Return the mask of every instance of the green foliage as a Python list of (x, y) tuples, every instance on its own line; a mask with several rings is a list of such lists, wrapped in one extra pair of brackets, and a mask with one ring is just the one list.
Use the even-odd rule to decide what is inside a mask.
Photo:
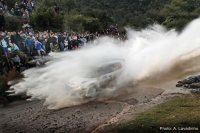
[(102, 25), (100, 26), (104, 29), (106, 29), (108, 27), (108, 23), (109, 23), (113, 22), (112, 18), (111, 18), (106, 10), (102, 10), (96, 9), (87, 8), (83, 13), (86, 17), (89, 17), (96, 18), (92, 20), (98, 19), (100, 24)]
[(179, 13), (185, 10), (185, 8), (187, 4), (188, 3), (184, 0), (174, 0), (171, 2), (172, 3), (164, 7), (163, 11), (167, 14), (169, 14), (174, 13), (172, 14), (176, 13)]
[(5, 27), (5, 20), (4, 15), (0, 15), (0, 20), (1, 24), (0, 22), (0, 27)]
[(67, 10), (69, 14), (72, 10), (77, 9), (75, 8), (79, 6), (78, 5), (76, 1), (77, 0), (65, 0), (63, 3), (64, 6)]
[(91, 32), (92, 33), (96, 32), (100, 30), (100, 22), (98, 18), (89, 17), (85, 18), (85, 19), (82, 24), (85, 30)]
[(91, 9), (89, 8), (85, 10), (84, 11), (82, 15), (78, 14), (75, 15), (71, 13), (67, 13), (65, 16), (65, 26), (67, 27), (68, 31), (69, 29), (78, 32), (88, 31), (91, 32), (96, 32), (102, 29), (103, 29), (107, 28), (112, 20), (112, 19), (107, 12), (108, 11), (103, 10)]
[(129, 0), (110, 0), (108, 1), (104, 0), (100, 1), (96, 0), (84, 0), (78, 2), (80, 2), (82, 6), (82, 7), (95, 9), (96, 10), (106, 10), (109, 16), (112, 16), (109, 18), (112, 18), (112, 21), (108, 23), (108, 27), (110, 23), (114, 24), (118, 24), (120, 29), (123, 29), (123, 27), (128, 26), (132, 27), (136, 27), (141, 26), (138, 28), (144, 28), (146, 25), (151, 24), (156, 21), (150, 18), (146, 15), (146, 12), (150, 10), (156, 10), (157, 14), (158, 15), (159, 15), (158, 20), (162, 19), (159, 14), (159, 11), (161, 9), (167, 4), (171, 2), (171, 0), (165, 1), (167, 0), (133, 0), (135, 1)]
[(68, 15), (68, 13), (65, 17), (65, 25), (67, 28), (69, 30), (77, 32), (84, 32), (84, 27), (82, 25), (83, 21), (85, 21), (85, 17), (82, 15)]
[[(169, 28), (176, 28), (180, 30), (189, 22), (197, 17), (200, 13), (200, 9), (196, 5), (200, 5), (200, 0), (137, 0), (132, 1), (130, 0), (108, 0), (110, 1), (102, 0), (103, 1), (95, 0), (42, 0), (38, 2), (36, 7), (31, 15), (31, 25), (33, 25), (35, 30), (45, 30), (50, 29), (54, 31), (70, 30), (71, 31), (84, 32), (84, 30), (92, 31), (101, 30), (108, 28), (112, 24), (119, 24), (119, 29), (123, 29), (127, 26), (137, 29), (143, 28), (150, 24), (156, 23), (163, 24)], [(56, 15), (53, 7), (57, 5), (61, 8)], [(9, 29), (16, 29), (16, 24), (7, 24), (7, 27), (12, 27)], [(12, 0), (8, 0), (8, 2), (13, 8), (14, 4)], [(93, 24), (90, 27), (89, 24)], [(15, 21), (11, 21), (14, 23)]]
[(20, 18), (16, 17), (18, 16), (13, 16), (5, 14), (4, 16), (6, 24), (5, 22), (5, 29), (9, 31), (14, 31), (22, 29), (22, 24)]
[(33, 12), (31, 16), (32, 21), (32, 25), (34, 25), (34, 29), (37, 30), (42, 31), (40, 30), (45, 30), (50, 29), (54, 31), (62, 31), (63, 29), (63, 19), (64, 19), (62, 15), (58, 14), (55, 13), (53, 7), (54, 6), (46, 6), (46, 4), (48, 5), (46, 0), (44, 0), (44, 1), (38, 4), (36, 8)]
[(163, 21), (163, 25), (164, 25), (169, 28), (173, 28), (176, 27), (176, 29), (180, 30), (190, 21), (188, 19), (184, 18), (175, 18), (170, 16), (169, 17), (168, 16), (164, 22)]
[(200, 7), (199, 7), (195, 9), (194, 12), (195, 13), (200, 14)]
[(194, 19), (198, 17), (198, 13), (200, 13), (198, 8), (196, 9), (195, 5), (195, 1), (193, 0), (172, 0), (171, 4), (165, 6), (161, 12), (165, 14), (166, 18), (163, 22), (162, 24), (169, 28), (175, 28), (179, 30), (180, 30), (188, 23)]

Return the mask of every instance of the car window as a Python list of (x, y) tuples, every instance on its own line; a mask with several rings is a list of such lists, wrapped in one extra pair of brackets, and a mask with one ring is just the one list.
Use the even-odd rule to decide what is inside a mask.
[(117, 65), (119, 65), (119, 63), (114, 63), (116, 64), (112, 64), (102, 67), (101, 66), (102, 71), (102, 75), (106, 75), (105, 74), (113, 72), (118, 70), (121, 68)]
[(112, 64), (101, 67), (91, 67), (85, 70), (81, 75), (82, 77), (89, 78), (94, 78), (99, 77), (106, 74), (119, 70), (121, 67), (119, 67), (119, 65), (122, 66), (118, 63), (114, 63), (116, 64)]
[(89, 68), (83, 71), (84, 72), (80, 75), (83, 77), (88, 78), (95, 78), (101, 76), (101, 72), (100, 68), (96, 67), (91, 67), (93, 68)]

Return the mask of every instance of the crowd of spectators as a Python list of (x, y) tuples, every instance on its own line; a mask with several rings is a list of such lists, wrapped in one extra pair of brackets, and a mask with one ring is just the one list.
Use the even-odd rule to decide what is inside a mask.
[(117, 26), (112, 26), (111, 24), (110, 28), (105, 30), (100, 33), (94, 33), (90, 34), (84, 33), (86, 34), (80, 34), (73, 32), (74, 33), (60, 32), (53, 32), (50, 30), (35, 33), (33, 29), (33, 28), (24, 29), (23, 31), (16, 31), (10, 32), (4, 31), (0, 31), (0, 38), (1, 42), (0, 53), (1, 55), (5, 55), (8, 60), (10, 66), (0, 68), (1, 72), (2, 73), (6, 74), (11, 65), (13, 68), (14, 66), (17, 71), (24, 70), (28, 66), (24, 66), (25, 62), (21, 63), (18, 55), (21, 51), (28, 55), (28, 57), (32, 57), (37, 56), (41, 58), (46, 55), (50, 52), (57, 52), (57, 51), (61, 52), (74, 50), (86, 47), (88, 45), (96, 45), (97, 43), (97, 38), (101, 37), (102, 36), (110, 36), (119, 40), (119, 41), (123, 41), (125, 38), (124, 36), (120, 35)]
[(32, 11), (35, 7), (37, 3), (36, 0), (21, 0), (21, 3), (15, 2), (14, 7), (10, 7), (10, 9), (8, 8), (7, 1), (5, 0), (1, 0), (0, 3), (0, 13), (6, 13), (14, 15), (22, 16), (27, 17), (27, 13), (32, 12)]
[[(10, 7), (8, 8), (6, 0), (0, 0), (0, 16), (2, 13), (6, 13), (9, 15), (13, 15), (21, 17), (23, 25), (23, 31), (18, 31), (8, 32), (2, 28), (0, 32), (0, 55), (6, 55), (7, 62), (0, 60), (0, 74), (7, 74), (10, 69), (14, 68), (18, 71), (22, 71), (28, 68), (27, 62), (21, 62), (19, 55), (20, 52), (23, 52), (29, 56), (27, 57), (32, 57), (37, 55), (40, 59), (41, 58), (46, 55), (50, 52), (61, 51), (61, 52), (65, 51), (69, 51), (85, 47), (89, 44), (97, 44), (97, 39), (101, 36), (108, 35), (117, 38), (119, 41), (125, 39), (119, 33), (117, 24), (114, 26), (111, 25), (108, 29), (105, 30), (100, 33), (94, 33), (90, 34), (86, 33), (84, 34), (61, 32), (57, 32), (55, 33), (50, 30), (35, 33), (32, 27), (28, 23), (30, 20), (29, 15), (37, 4), (36, 0), (21, 0), (21, 3), (15, 2), (14, 7)], [(60, 11), (60, 7), (57, 5), (54, 6), (55, 13), (58, 13)], [(39, 66), (43, 63), (40, 61), (35, 63)]]

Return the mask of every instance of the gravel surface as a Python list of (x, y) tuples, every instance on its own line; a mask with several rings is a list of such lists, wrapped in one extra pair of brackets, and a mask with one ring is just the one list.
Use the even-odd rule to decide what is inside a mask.
[(134, 112), (150, 108), (165, 101), (166, 100), (158, 97), (158, 101), (152, 99), (157, 96), (161, 94), (165, 90), (155, 88), (151, 88), (146, 91), (141, 89), (129, 95), (120, 97), (112, 100), (102, 101), (101, 102), (95, 101), (91, 102), (81, 105), (70, 107), (58, 110), (48, 110), (47, 107), (43, 106), (44, 101), (34, 101), (30, 102), (24, 101), (20, 101), (12, 103), (7, 106), (0, 109), (0, 133), (79, 133), (88, 133), (92, 132), (94, 133), (100, 130), (108, 129), (114, 125), (120, 122), (128, 120), (133, 117), (130, 117)]
[(4, 133), (29, 132), (33, 133), (36, 132), (46, 132), (51, 133), (68, 132), (91, 132), (96, 127), (100, 124), (104, 123), (110, 119), (115, 115), (122, 111), (121, 105), (117, 103), (110, 103), (96, 102), (88, 103), (83, 105), (66, 108), (54, 111), (48, 109), (42, 105), (43, 101), (26, 102), (26, 104), (22, 100), (20, 105), (10, 105), (7, 107), (1, 108), (0, 119), (0, 132)]

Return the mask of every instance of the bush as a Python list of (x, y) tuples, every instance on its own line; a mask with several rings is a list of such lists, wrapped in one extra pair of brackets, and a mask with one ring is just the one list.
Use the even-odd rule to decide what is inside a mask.
[(32, 24), (35, 28), (33, 29), (41, 31), (42, 30), (48, 30), (46, 29), (50, 30), (50, 29), (56, 32), (64, 30), (63, 29), (63, 19), (64, 19), (62, 15), (58, 14), (55, 13), (53, 7), (50, 7), (43, 4), (45, 3), (39, 3), (33, 12), (32, 11), (31, 17), (32, 21), (31, 19), (31, 26)]
[(12, 31), (21, 30), (22, 28), (22, 26), (20, 18), (19, 18), (16, 16), (9, 15), (5, 14), (4, 16), (6, 24), (5, 22), (5, 29), (8, 31)]

